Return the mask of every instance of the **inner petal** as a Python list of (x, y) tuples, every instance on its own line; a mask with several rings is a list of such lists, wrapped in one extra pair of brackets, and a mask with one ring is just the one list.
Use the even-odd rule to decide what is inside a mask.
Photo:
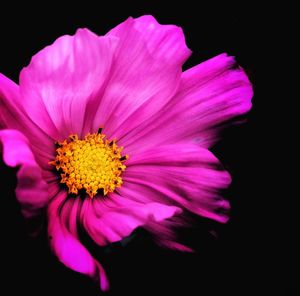
[(112, 192), (123, 183), (121, 175), (126, 167), (123, 162), (128, 159), (128, 155), (122, 156), (121, 153), (124, 147), (118, 147), (115, 140), (112, 141), (105, 139), (105, 135), (101, 133), (101, 129), (99, 129), (98, 133), (88, 134), (82, 140), (76, 135), (70, 135), (69, 138), (61, 142), (57, 142), (56, 156), (54, 161), (49, 162), (60, 172), (61, 180), (60, 182), (66, 184), (69, 190), (69, 193), (78, 194), (78, 190), (85, 190), (88, 195), (92, 198), (100, 191), (104, 195), (110, 192)]

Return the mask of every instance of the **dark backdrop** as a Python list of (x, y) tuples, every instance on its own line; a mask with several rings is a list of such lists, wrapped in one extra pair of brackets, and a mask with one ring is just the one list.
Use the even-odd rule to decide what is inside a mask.
[[(245, 69), (254, 85), (255, 95), (253, 100), (254, 106), (248, 116), (245, 124), (227, 129), (223, 134), (223, 139), (212, 150), (231, 173), (234, 181), (225, 195), (230, 199), (232, 207), (231, 219), (226, 225), (220, 226), (197, 219), (193, 228), (181, 234), (197, 249), (195, 254), (184, 254), (161, 249), (155, 246), (147, 234), (140, 230), (125, 247), (117, 244), (104, 252), (102, 262), (107, 271), (112, 287), (110, 295), (144, 294), (148, 291), (154, 295), (163, 292), (170, 294), (180, 292), (186, 295), (210, 295), (217, 291), (226, 293), (238, 292), (243, 296), (245, 291), (261, 289), (262, 285), (267, 288), (273, 285), (268, 279), (273, 262), (266, 245), (269, 234), (269, 227), (264, 218), (265, 206), (270, 197), (264, 191), (262, 179), (265, 175), (261, 156), (263, 149), (260, 141), (263, 137), (261, 129), (263, 112), (268, 98), (262, 98), (261, 91), (263, 83), (258, 65), (260, 46), (258, 35), (265, 29), (259, 21), (261, 12), (247, 5), (231, 7), (214, 4), (208, 7), (200, 3), (193, 5), (187, 3), (163, 5), (159, 3), (150, 5), (107, 3), (89, 4), (85, 1), (67, 8), (50, 2), (39, 7), (26, 7), (2, 8), (0, 22), (1, 41), (0, 52), (0, 72), (18, 82), (18, 74), (36, 52), (50, 44), (58, 37), (65, 34), (73, 34), (78, 27), (86, 27), (100, 35), (106, 32), (130, 16), (136, 17), (145, 14), (153, 14), (160, 23), (169, 23), (181, 26), (184, 30), (188, 46), (194, 53), (184, 67), (188, 68), (216, 55), (223, 52), (236, 56), (237, 60)], [(61, 265), (49, 251), (45, 236), (33, 240), (27, 236), (26, 227), (14, 195), (15, 179), (15, 171), (1, 164), (1, 273), (2, 289), (10, 289), (8, 295), (22, 293), (34, 295), (48, 294), (83, 295), (97, 295), (98, 290), (89, 279), (73, 272)]]

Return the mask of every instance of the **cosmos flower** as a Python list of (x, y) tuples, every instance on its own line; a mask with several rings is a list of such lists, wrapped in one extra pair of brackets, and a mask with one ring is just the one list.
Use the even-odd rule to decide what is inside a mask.
[(63, 36), (34, 56), (29, 65), (21, 71), (19, 85), (0, 74), (0, 137), (5, 165), (18, 168), (16, 195), (25, 217), (31, 219), (47, 212), (49, 243), (57, 258), (70, 269), (98, 279), (103, 290), (107, 290), (109, 286), (104, 269), (80, 240), (79, 230), (90, 236), (99, 247), (118, 241), (132, 233), (138, 227), (144, 227), (152, 231), (159, 237), (162, 244), (170, 248), (183, 250), (187, 249), (168, 234), (172, 224), (172, 217), (178, 217), (189, 211), (198, 215), (221, 222), (227, 222), (228, 202), (220, 196), (219, 191), (229, 186), (231, 176), (222, 168), (215, 156), (208, 150), (216, 141), (218, 132), (223, 123), (247, 112), (251, 107), (252, 88), (243, 70), (237, 66), (233, 57), (221, 54), (182, 73), (182, 66), (192, 52), (186, 46), (182, 29), (172, 25), (161, 25), (151, 16), (145, 16), (135, 19), (130, 18), (105, 35), (100, 37), (86, 29), (79, 29), (74, 36)]

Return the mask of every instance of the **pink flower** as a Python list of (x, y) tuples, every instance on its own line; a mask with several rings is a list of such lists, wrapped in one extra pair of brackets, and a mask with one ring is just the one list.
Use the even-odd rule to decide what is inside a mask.
[(21, 205), (24, 216), (29, 219), (42, 214), (47, 210), (49, 239), (51, 247), (60, 261), (73, 270), (99, 279), (102, 290), (107, 290), (109, 286), (104, 270), (78, 238), (78, 228), (83, 229), (100, 247), (120, 240), (142, 225), (160, 237), (160, 242), (168, 247), (183, 250), (189, 249), (176, 242), (171, 235), (172, 217), (182, 215), (187, 211), (221, 222), (227, 222), (226, 211), (229, 207), (228, 202), (219, 197), (218, 191), (227, 187), (230, 182), (230, 175), (220, 167), (219, 162), (208, 149), (215, 143), (217, 133), (223, 123), (248, 111), (251, 107), (252, 87), (242, 68), (237, 67), (233, 57), (222, 54), (182, 73), (182, 65), (191, 54), (185, 43), (184, 36), (181, 29), (172, 25), (159, 25), (151, 15), (134, 19), (130, 18), (101, 38), (86, 29), (79, 29), (74, 36), (63, 36), (34, 56), (29, 66), (21, 70), (19, 86), (0, 74), (0, 123), (4, 162), (11, 167), (18, 167), (16, 196)]

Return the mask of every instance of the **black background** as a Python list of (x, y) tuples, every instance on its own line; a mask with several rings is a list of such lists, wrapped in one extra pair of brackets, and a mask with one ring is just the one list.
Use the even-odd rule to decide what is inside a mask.
[[(267, 104), (268, 98), (262, 96), (263, 81), (259, 60), (263, 53), (260, 38), (267, 30), (267, 23), (261, 23), (261, 11), (246, 5), (232, 7), (215, 4), (209, 6), (199, 3), (192, 5), (183, 0), (181, 4), (120, 4), (116, 2), (92, 4), (85, 2), (67, 8), (49, 3), (39, 7), (16, 7), (8, 9), (2, 9), (0, 23), (1, 40), (0, 53), (0, 72), (17, 82), (20, 70), (29, 63), (31, 57), (38, 51), (51, 43), (58, 37), (65, 34), (74, 34), (77, 28), (86, 27), (100, 35), (104, 34), (109, 30), (130, 16), (136, 17), (145, 14), (153, 14), (160, 23), (171, 23), (182, 27), (185, 33), (187, 43), (193, 54), (184, 67), (186, 69), (223, 52), (236, 56), (238, 63), (244, 67), (254, 86), (253, 110), (246, 116), (246, 122), (242, 125), (229, 128), (223, 134), (223, 139), (212, 150), (231, 173), (234, 180), (226, 195), (232, 203), (231, 220), (225, 226), (211, 225), (199, 218), (192, 229), (183, 233), (183, 237), (188, 237), (191, 244), (197, 251), (193, 254), (184, 254), (158, 248), (142, 230), (138, 232), (127, 246), (123, 247), (117, 244), (110, 250), (102, 254), (102, 262), (109, 276), (112, 288), (109, 295), (145, 294), (147, 292), (154, 295), (163, 292), (170, 294), (177, 292), (186, 295), (210, 295), (217, 291), (225, 293), (239, 292), (241, 296), (248, 291), (261, 291), (262, 287), (269, 289), (275, 286), (276, 263), (267, 243), (272, 235), (272, 226), (269, 219), (264, 218), (269, 214), (266, 205), (271, 199), (264, 187), (266, 175), (263, 157), (263, 115)], [(1, 289), (9, 289), (9, 295), (20, 293), (35, 295), (51, 294), (80, 295), (97, 295), (100, 291), (88, 278), (73, 272), (61, 265), (49, 251), (45, 235), (33, 240), (27, 236), (26, 227), (14, 197), (15, 171), (1, 164), (1, 271), (3, 272)], [(218, 239), (210, 233), (212, 227), (218, 234)]]

